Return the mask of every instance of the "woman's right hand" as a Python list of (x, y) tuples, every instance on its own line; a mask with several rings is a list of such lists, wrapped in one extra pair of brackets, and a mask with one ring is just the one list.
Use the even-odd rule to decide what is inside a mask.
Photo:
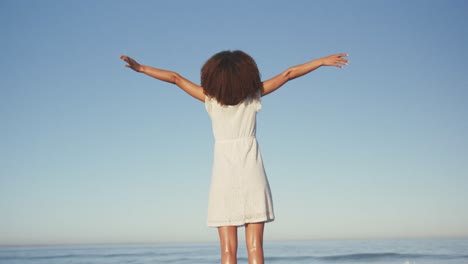
[(321, 61), (321, 65), (324, 66), (334, 66), (340, 68), (341, 68), (346, 65), (348, 65), (349, 62), (350, 61), (343, 57), (347, 57), (348, 55), (349, 54), (342, 53), (340, 54), (336, 54), (325, 57), (320, 59)]
[(124, 66), (132, 69), (137, 72), (141, 72), (143, 67), (142, 65), (137, 62), (133, 59), (127, 56), (123, 55), (122, 55), (119, 57), (127, 63), (128, 64)]

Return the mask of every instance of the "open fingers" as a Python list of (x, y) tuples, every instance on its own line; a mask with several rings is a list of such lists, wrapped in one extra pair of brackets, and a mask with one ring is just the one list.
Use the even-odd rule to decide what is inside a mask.
[(349, 60), (342, 57), (346, 57), (349, 56), (349, 55), (345, 53), (341, 53), (341, 54), (334, 55), (336, 56), (336, 60), (334, 62), (335, 66), (342, 68), (344, 66), (349, 64)]
[(131, 68), (130, 64), (129, 57), (122, 55), (121, 54), (120, 59), (124, 60), (124, 61), (129, 64), (124, 65), (126, 66), (124, 67)]
[(331, 57), (341, 58), (346, 57), (347, 57), (350, 55), (346, 53), (342, 53), (338, 54), (331, 55)]
[(135, 61), (131, 58), (127, 56), (123, 55), (121, 55), (120, 58), (129, 64), (130, 64), (130, 65), (135, 63)]
[(141, 72), (141, 65), (133, 59), (132, 58), (125, 55), (121, 55), (120, 58), (121, 59), (127, 63), (125, 66), (126, 67), (138, 72)]

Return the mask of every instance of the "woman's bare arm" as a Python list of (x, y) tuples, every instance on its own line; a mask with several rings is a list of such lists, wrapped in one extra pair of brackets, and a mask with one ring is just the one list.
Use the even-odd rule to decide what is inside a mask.
[(280, 74), (268, 80), (263, 82), (263, 91), (262, 96), (269, 94), (276, 90), (290, 80), (291, 80), (309, 73), (314, 70), (322, 66), (334, 66), (340, 68), (348, 64), (348, 60), (343, 57), (349, 56), (343, 53), (341, 54), (337, 54), (314, 60), (306, 63), (291, 67), (286, 70)]
[(123, 56), (119, 57), (127, 63), (126, 67), (130, 68), (137, 72), (143, 73), (147, 75), (162, 81), (168, 82), (176, 85), (193, 97), (203, 102), (205, 101), (205, 96), (202, 87), (186, 79), (177, 73), (171, 71), (160, 69), (140, 64), (133, 59), (127, 56), (121, 55)]

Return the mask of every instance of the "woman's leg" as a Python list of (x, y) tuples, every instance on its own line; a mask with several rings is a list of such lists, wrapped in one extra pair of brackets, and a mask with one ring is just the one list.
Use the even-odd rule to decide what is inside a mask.
[(221, 264), (236, 264), (237, 262), (237, 226), (224, 226), (222, 227), (218, 227), (218, 231), (220, 240), (221, 254)]
[(261, 223), (252, 223), (246, 224), (245, 228), (246, 236), (246, 245), (247, 247), (249, 264), (264, 264), (263, 245), (263, 240), (264, 222)]

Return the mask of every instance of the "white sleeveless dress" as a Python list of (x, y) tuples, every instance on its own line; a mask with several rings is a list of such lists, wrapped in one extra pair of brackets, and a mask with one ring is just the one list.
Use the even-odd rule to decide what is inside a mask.
[(211, 227), (228, 226), (241, 226), (247, 223), (269, 222), (274, 220), (274, 214), (271, 194), (261, 155), (256, 138), (256, 114), (261, 108), (260, 100), (250, 99), (246, 100), (234, 106), (222, 106), (213, 98), (206, 96), (205, 107), (212, 121), (213, 134), (215, 139), (213, 168), (210, 188), (207, 225)]

